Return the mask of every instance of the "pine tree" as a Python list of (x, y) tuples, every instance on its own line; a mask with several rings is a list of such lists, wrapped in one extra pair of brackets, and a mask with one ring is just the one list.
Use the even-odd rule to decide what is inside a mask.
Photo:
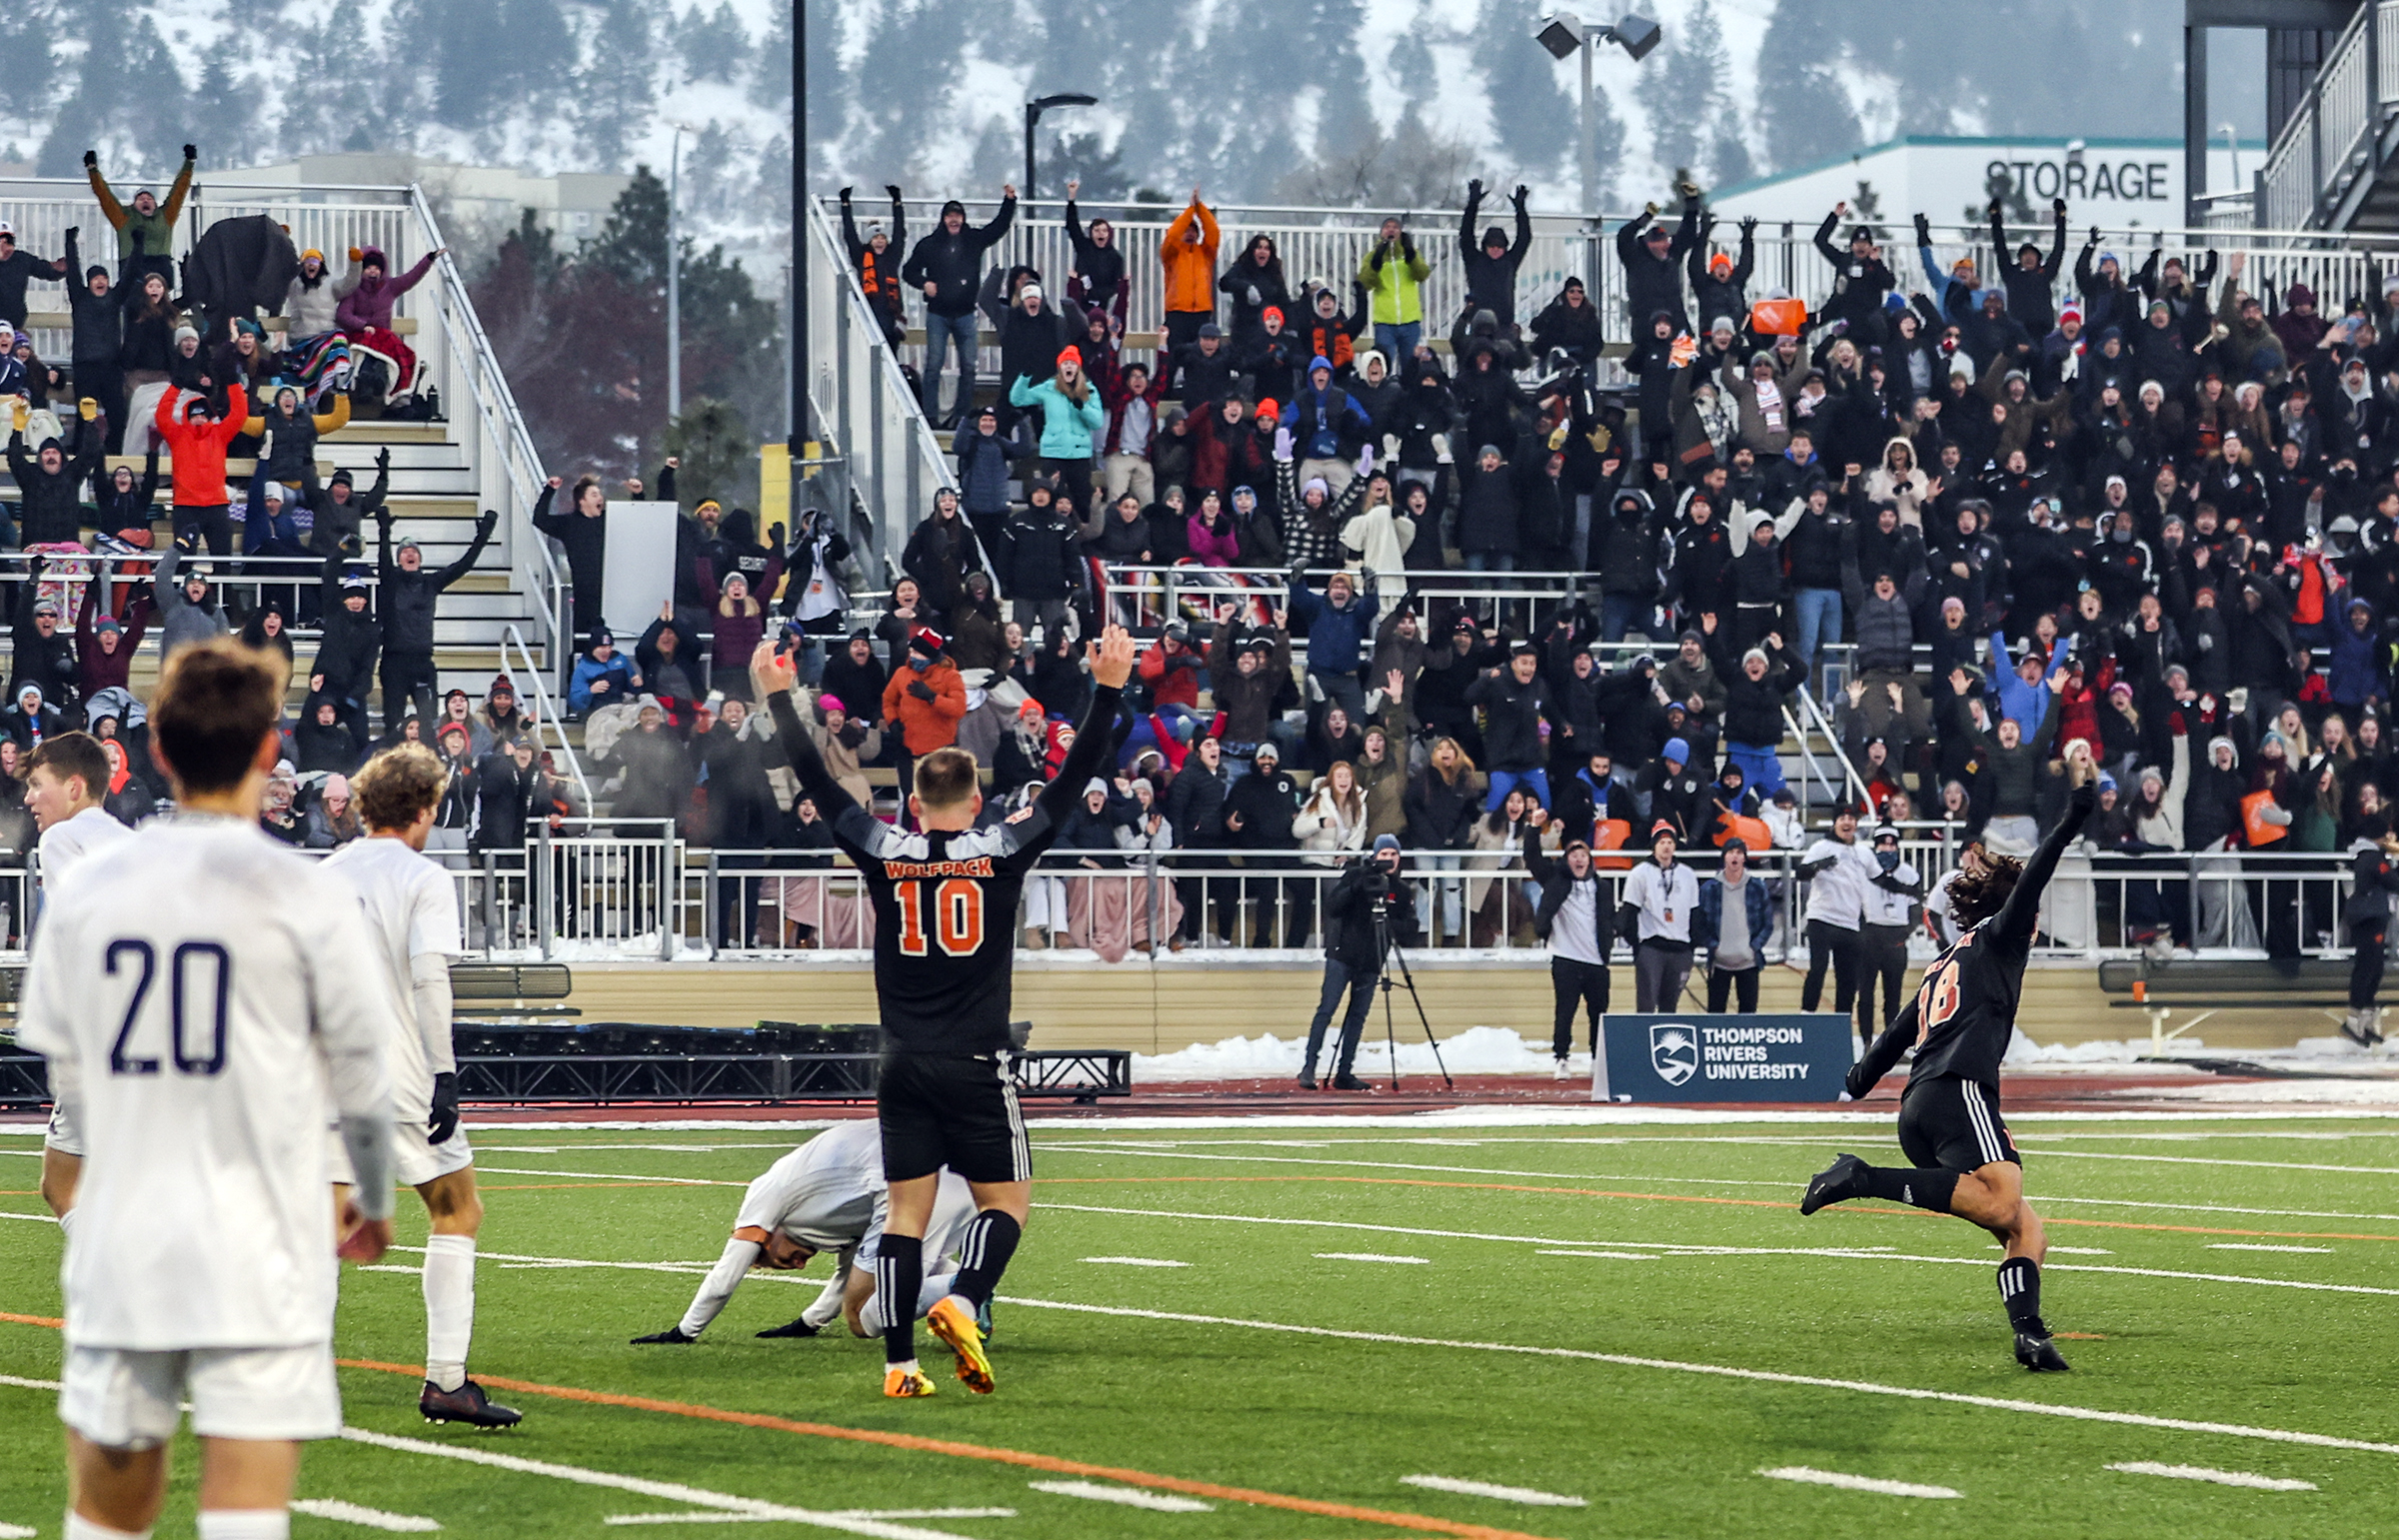
[[(713, 15), (697, 3), (673, 24), (675, 45), (682, 58), (685, 79), (696, 82), (732, 82), (737, 78), (743, 58), (749, 53), (750, 40), (729, 0), (721, 0)], [(788, 74), (788, 31), (786, 69)]]
[[(1764, 144), (1770, 168), (1786, 169), (1847, 154), (1862, 143), (1861, 127), (1848, 107), (1840, 75), (1844, 65), (1843, 38), (1857, 18), (1823, 5), (1778, 4), (1760, 50), (1757, 93), (1765, 129)], [(1955, 73), (1954, 57), (1946, 73)]]
[(650, 13), (639, 0), (607, 0), (588, 43), (586, 61), (577, 78), (576, 119), (593, 164), (610, 169), (622, 164), (638, 131), (645, 126), (654, 102), (654, 42)]
[(1651, 67), (1659, 71), (1658, 91), (1650, 97), (1653, 147), (1656, 163), (1686, 170), (1701, 181), (1710, 180), (1719, 139), (1718, 125), (1729, 115), (1729, 58), (1711, 0), (1698, 0), (1679, 26), (1661, 61)]
[(1576, 163), (1579, 119), (1575, 95), (1561, 83), (1561, 77), (1579, 84), (1578, 64), (1558, 65), (1542, 47), (1524, 34), (1522, 6), (1509, 0), (1484, 0), (1477, 32), (1490, 41), (1475, 53), (1493, 111), (1499, 146), (1529, 181), (1572, 169)]

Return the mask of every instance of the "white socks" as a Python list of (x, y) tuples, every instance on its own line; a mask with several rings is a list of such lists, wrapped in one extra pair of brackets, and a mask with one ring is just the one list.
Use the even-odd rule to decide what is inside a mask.
[(847, 1268), (838, 1265), (817, 1298), (802, 1313), (801, 1319), (812, 1326), (821, 1328), (840, 1317), (847, 1288), (849, 1273)]
[[(474, 1279), (476, 1240), (473, 1236), (436, 1233), (428, 1238), (423, 1271), (423, 1293), (427, 1315), (427, 1380), (443, 1391), (455, 1391), (464, 1383), (474, 1315)], [(250, 1540), (251, 1531), (227, 1531), (227, 1540)]]
[(286, 1507), (262, 1510), (201, 1510), (197, 1517), (200, 1540), (288, 1540), (290, 1532), (290, 1515)]
[(151, 1530), (129, 1532), (110, 1528), (68, 1510), (62, 1532), (65, 1540), (148, 1540)]
[[(937, 1276), (927, 1278), (921, 1284), (914, 1318), (922, 1319), (933, 1306), (953, 1291), (957, 1271), (953, 1269)], [(882, 1309), (882, 1297), (879, 1293), (871, 1298), (861, 1313), (861, 1324), (870, 1336), (880, 1335), (888, 1323)]]
[(58, 1216), (58, 1222), (63, 1239), (71, 1241), (76, 1213), (75, 1209), (71, 1208), (65, 1213)]

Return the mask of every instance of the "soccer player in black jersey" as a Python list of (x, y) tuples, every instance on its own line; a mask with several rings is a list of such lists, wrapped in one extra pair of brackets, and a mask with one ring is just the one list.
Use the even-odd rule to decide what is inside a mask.
[(1878, 1168), (1846, 1152), (1809, 1182), (1799, 1206), (1802, 1215), (1847, 1198), (1877, 1197), (1960, 1217), (1993, 1233), (2006, 1250), (1996, 1277), (2020, 1364), (2037, 1372), (2068, 1369), (2039, 1313), (2040, 1267), (2046, 1247), (2043, 1223), (2024, 1195), (2021, 1160), (1999, 1111), (1999, 1066), (2009, 1045), (2043, 888), (2097, 801), (2094, 769), (2084, 756), (2071, 756), (2069, 806), (2027, 863), (1992, 854), (1958, 875), (1949, 887), (1951, 913), (1962, 933), (1927, 971), (1914, 998), (1846, 1076), (1849, 1093), (1861, 1099), (1912, 1045), (1917, 1050), (1901, 1100), (1897, 1139), (1912, 1168)]
[[(927, 1325), (956, 1353), (959, 1378), (979, 1394), (995, 1385), (978, 1321), (1017, 1245), (1030, 1210), (1030, 1148), (1010, 1071), (1012, 972), (1021, 884), (1110, 754), (1120, 692), (1131, 676), (1135, 654), (1129, 633), (1111, 626), (1090, 652), (1094, 694), (1085, 722), (1058, 774), (1031, 806), (990, 827), (977, 827), (983, 804), (974, 755), (952, 747), (918, 760), (909, 804), (921, 831), (905, 832), (859, 807), (828, 772), (793, 705), (794, 666), (773, 641), (761, 644), (752, 661), (753, 687), (769, 708), (789, 764), (865, 879), (875, 914), (875, 974), (885, 1037), (877, 1097), (890, 1215), (876, 1264), (878, 1292), (886, 1300), (915, 1300), (922, 1284), (922, 1245), (944, 1164), (969, 1180), (978, 1212), (965, 1233), (955, 1291), (928, 1312)], [(898, 1309), (886, 1331), (886, 1395), (905, 1398), (935, 1393), (917, 1363), (912, 1312)]]

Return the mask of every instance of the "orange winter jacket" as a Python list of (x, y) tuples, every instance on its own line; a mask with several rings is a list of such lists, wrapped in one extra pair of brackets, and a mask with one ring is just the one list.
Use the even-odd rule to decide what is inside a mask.
[[(1165, 311), (1173, 312), (1201, 312), (1213, 316), (1215, 267), (1219, 238), (1218, 225), (1204, 205), (1195, 201), (1168, 228), (1161, 247), (1161, 259), (1166, 271)], [(1188, 234), (1197, 219), (1202, 237), (1196, 245), (1188, 240)]]
[[(957, 666), (944, 656), (920, 673), (901, 661), (892, 674), (884, 693), (883, 706), (886, 721), (899, 723), (909, 754), (920, 757), (955, 743), (958, 724), (967, 712), (966, 690)], [(910, 693), (910, 686), (923, 682), (935, 695), (929, 703)]]
[[(160, 400), (154, 423), (167, 444), (173, 463), (173, 501), (176, 507), (199, 508), (226, 506), (230, 501), (226, 481), (227, 447), (241, 434), (248, 414), (248, 399), (242, 386), (237, 383), (227, 386), (227, 417), (215, 423), (195, 423), (185, 420), (185, 394), (170, 389)], [(200, 398), (190, 398), (191, 405), (199, 405)]]

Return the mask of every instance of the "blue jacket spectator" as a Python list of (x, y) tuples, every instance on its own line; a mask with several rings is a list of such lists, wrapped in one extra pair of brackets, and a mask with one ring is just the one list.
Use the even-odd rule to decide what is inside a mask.
[(1304, 460), (1343, 460), (1356, 458), (1357, 447), (1367, 444), (1373, 428), (1368, 416), (1347, 393), (1332, 384), (1333, 367), (1328, 359), (1317, 355), (1308, 365), (1308, 385), (1299, 392), (1286, 416), (1299, 457)]
[(953, 444), (959, 465), (962, 507), (973, 519), (993, 521), (995, 533), (1009, 510), (1008, 484), (1011, 479), (1010, 463), (1031, 453), (1022, 444), (999, 433), (996, 408), (984, 407), (971, 425), (960, 427)]
[(627, 659), (616, 653), (612, 634), (602, 630), (595, 634), (587, 652), (577, 660), (569, 688), (568, 701), (570, 710), (579, 715), (587, 714), (599, 707), (631, 701), (641, 685), (641, 677)]

